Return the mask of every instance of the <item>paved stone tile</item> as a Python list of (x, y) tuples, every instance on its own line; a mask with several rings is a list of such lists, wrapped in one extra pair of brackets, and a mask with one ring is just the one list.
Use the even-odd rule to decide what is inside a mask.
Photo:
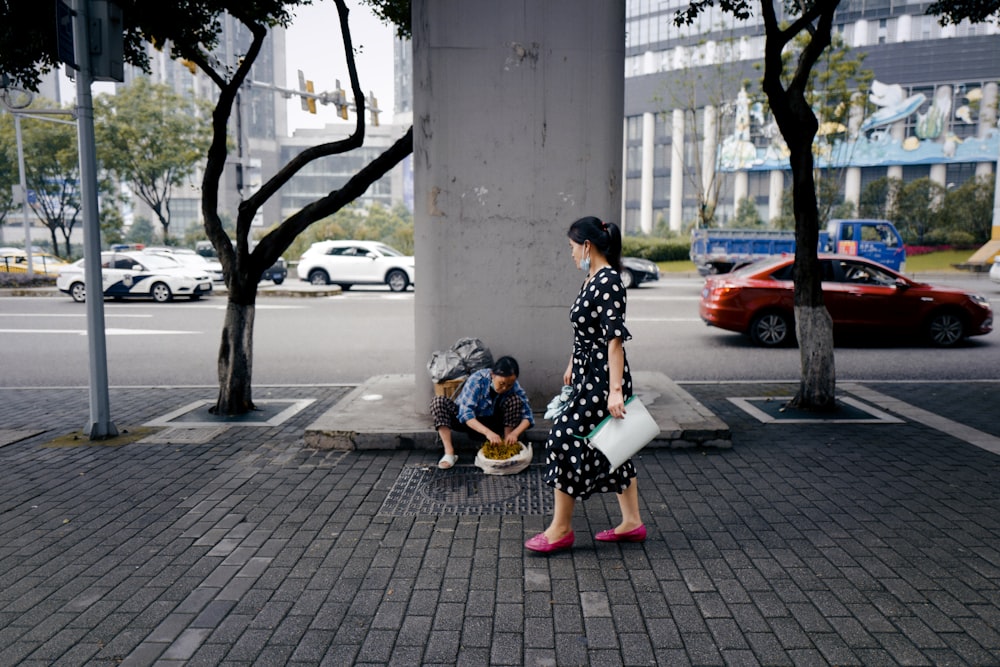
[[(732, 450), (652, 450), (637, 457), (642, 507), (650, 538), (640, 545), (599, 545), (590, 537), (616, 520), (616, 499), (596, 496), (576, 508), (577, 546), (570, 552), (543, 558), (523, 553), (522, 540), (544, 527), (544, 516), (380, 516), (381, 502), (404, 466), (436, 463), (427, 452), (317, 452), (303, 448), (301, 431), (345, 391), (338, 388), (281, 388), (291, 398), (314, 398), (318, 401), (280, 428), (226, 428), (205, 443), (45, 447), (46, 435), (76, 430), (87, 414), (86, 393), (72, 390), (0, 390), (0, 424), (37, 434), (0, 448), (0, 659), (2, 664), (418, 664), (633, 664), (892, 665), (1000, 664), (1000, 509), (998, 456), (920, 424), (806, 425), (759, 424), (726, 399), (787, 386), (690, 385), (692, 394), (731, 425)], [(999, 385), (880, 385), (873, 390), (996, 435), (994, 415)], [(200, 397), (197, 390), (157, 389), (142, 393), (112, 390), (118, 423), (142, 423)], [(37, 409), (40, 404), (61, 406), (59, 412)]]

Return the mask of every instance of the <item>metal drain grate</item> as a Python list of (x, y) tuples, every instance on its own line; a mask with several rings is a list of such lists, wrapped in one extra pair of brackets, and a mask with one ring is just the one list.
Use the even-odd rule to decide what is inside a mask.
[(461, 466), (448, 470), (419, 466), (403, 467), (386, 498), (378, 514), (395, 516), (436, 515), (550, 515), (553, 511), (553, 491), (542, 481), (543, 465), (532, 465), (520, 473), (506, 476), (486, 475), (477, 468)]

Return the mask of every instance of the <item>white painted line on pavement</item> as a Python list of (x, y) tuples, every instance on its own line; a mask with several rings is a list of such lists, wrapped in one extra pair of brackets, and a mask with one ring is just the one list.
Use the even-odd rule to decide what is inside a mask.
[[(3, 313), (0, 318), (15, 317), (27, 317), (36, 318), (45, 317), (68, 318), (87, 318), (86, 313), (72, 314), (40, 313)], [(134, 318), (141, 318), (148, 319), (155, 316), (152, 314), (128, 314), (106, 313), (105, 317)]]
[(844, 383), (841, 388), (863, 399), (876, 404), (885, 409), (954, 437), (958, 438), (992, 453), (1000, 455), (1000, 438), (962, 424), (859, 385), (852, 383)]
[(801, 418), (779, 418), (773, 417), (763, 410), (754, 406), (753, 402), (764, 403), (768, 402), (781, 403), (787, 403), (794, 397), (790, 396), (762, 396), (758, 397), (731, 397), (727, 399), (762, 423), (791, 424), (816, 423), (854, 423), (858, 424), (871, 423), (903, 423), (903, 421), (849, 397), (841, 396), (839, 400), (871, 416), (871, 418), (856, 418), (852, 419), (838, 418), (827, 418), (820, 414)]
[[(201, 334), (205, 332), (197, 331), (161, 330), (128, 329), (107, 328), (104, 334), (114, 336), (137, 335), (184, 335)], [(0, 329), (0, 334), (5, 333), (59, 334), (68, 334), (86, 336), (87, 330), (69, 329), (59, 330), (37, 329)]]
[[(144, 426), (167, 426), (177, 428), (212, 428), (220, 425), (218, 420), (202, 422), (190, 421), (172, 421), (193, 411), (212, 405), (215, 400), (199, 400), (145, 423)], [(242, 426), (279, 426), (293, 416), (318, 400), (316, 399), (264, 399), (255, 401), (259, 405), (286, 404), (290, 405), (267, 420), (256, 422), (247, 420), (238, 423)]]

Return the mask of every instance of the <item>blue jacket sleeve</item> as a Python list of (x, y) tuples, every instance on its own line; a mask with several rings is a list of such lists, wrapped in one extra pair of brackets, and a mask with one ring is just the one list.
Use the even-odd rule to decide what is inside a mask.
[(522, 403), (523, 413), (522, 418), (528, 420), (530, 425), (534, 427), (534, 422), (532, 410), (526, 393), (520, 385), (519, 383), (515, 382), (514, 390), (517, 396), (521, 399)]

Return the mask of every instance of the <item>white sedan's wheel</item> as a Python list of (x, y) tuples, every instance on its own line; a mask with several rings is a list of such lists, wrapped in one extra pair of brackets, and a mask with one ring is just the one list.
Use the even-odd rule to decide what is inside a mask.
[(157, 282), (152, 286), (151, 295), (155, 302), (162, 303), (170, 301), (172, 297), (171, 291), (167, 285), (161, 282)]
[(400, 292), (405, 291), (409, 283), (408, 279), (404, 271), (398, 270), (393, 270), (388, 275), (386, 281), (392, 292)]
[(85, 302), (86, 298), (86, 289), (84, 283), (80, 282), (74, 282), (70, 288), (70, 294), (74, 301), (80, 303)]

